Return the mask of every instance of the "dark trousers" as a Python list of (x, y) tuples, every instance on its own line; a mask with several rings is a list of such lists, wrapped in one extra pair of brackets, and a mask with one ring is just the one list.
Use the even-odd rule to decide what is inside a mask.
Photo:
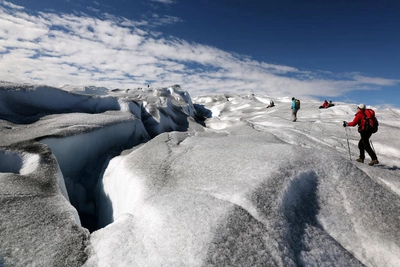
[(299, 110), (293, 110), (292, 108), (292, 120), (294, 123), (297, 119), (297, 111)]
[(369, 140), (372, 134), (373, 133), (368, 132), (366, 133), (360, 133), (361, 137), (361, 138), (358, 144), (358, 147), (360, 151), (360, 158), (363, 159), (365, 158), (365, 152), (366, 150), (372, 160), (377, 160), (377, 157), (370, 144), (370, 140)]

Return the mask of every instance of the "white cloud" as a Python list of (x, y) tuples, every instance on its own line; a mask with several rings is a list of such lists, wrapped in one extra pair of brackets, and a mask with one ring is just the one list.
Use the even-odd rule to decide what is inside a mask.
[(400, 80), (396, 80), (386, 79), (375, 77), (367, 77), (360, 75), (355, 75), (354, 78), (357, 81), (361, 83), (378, 85), (385, 86), (390, 86), (400, 82)]
[(176, 2), (173, 0), (151, 0), (149, 1), (156, 2), (167, 4), (173, 4)]
[(152, 17), (151, 24), (155, 25), (156, 26), (166, 25), (171, 24), (175, 24), (183, 21), (179, 18), (174, 16), (163, 15), (165, 16), (160, 16), (157, 14), (153, 14)]
[(152, 81), (152, 86), (167, 86), (173, 84), (179, 84), (193, 95), (196, 95), (211, 91), (224, 93), (238, 91), (243, 91), (267, 94), (278, 96), (289, 94), (298, 96), (313, 95), (337, 96), (353, 90), (367, 90), (382, 86), (392, 85), (400, 81), (366, 77), (356, 74), (340, 79), (325, 72), (317, 72), (303, 71), (292, 67), (259, 62), (248, 57), (227, 52), (217, 48), (170, 37), (167, 38), (160, 33), (148, 30), (148, 26), (157, 25), (157, 23), (173, 23), (180, 22), (178, 18), (153, 16), (150, 20), (133, 21), (104, 13), (102, 19), (81, 15), (47, 13), (29, 14), (20, 8), (11, 8), (4, 0), (0, 6), (0, 80), (20, 82), (30, 82), (39, 81), (48, 85), (59, 86), (64, 84), (85, 85), (126, 88), (141, 87)]
[(46, 34), (47, 32), (46, 28), (44, 27), (37, 26), (40, 19), (38, 19), (27, 16), (14, 17), (13, 15), (2, 12), (2, 16), (0, 18), (0, 38), (15, 40), (34, 40)]
[(24, 7), (16, 5), (6, 1), (2, 0), (0, 0), (0, 4), (4, 5), (5, 6), (9, 7), (13, 9), (24, 9)]

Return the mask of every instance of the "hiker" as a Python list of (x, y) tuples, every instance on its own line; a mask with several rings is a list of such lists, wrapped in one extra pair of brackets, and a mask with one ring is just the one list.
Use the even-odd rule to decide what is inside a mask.
[(300, 110), (300, 101), (296, 99), (294, 98), (296, 97), (292, 97), (292, 103), (291, 107), (292, 111), (292, 121), (295, 122), (297, 121), (297, 112), (299, 108)]
[(366, 130), (365, 124), (365, 108), (366, 110), (365, 104), (359, 104), (357, 107), (358, 112), (357, 112), (353, 121), (352, 122), (348, 122), (344, 121), (343, 124), (344, 127), (350, 126), (354, 126), (358, 125), (358, 130), (361, 136), (361, 138), (358, 144), (358, 147), (360, 151), (360, 155), (358, 159), (355, 160), (359, 162), (364, 164), (365, 155), (365, 151), (368, 151), (367, 152), (371, 158), (369, 165), (372, 166), (379, 163), (379, 162), (375, 153), (371, 147), (370, 142), (370, 138), (372, 134), (372, 130)]
[(267, 108), (271, 108), (271, 107), (275, 106), (273, 101), (271, 99), (269, 106), (268, 104)]
[(327, 100), (325, 100), (323, 104), (319, 107), (319, 109), (326, 108), (330, 107), (329, 106), (329, 104)]

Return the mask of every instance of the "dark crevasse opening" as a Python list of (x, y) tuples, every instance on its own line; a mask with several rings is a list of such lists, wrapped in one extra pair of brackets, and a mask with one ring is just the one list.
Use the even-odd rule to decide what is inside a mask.
[(118, 155), (125, 149), (131, 148), (136, 145), (147, 141), (148, 137), (147, 133), (142, 124), (132, 121), (115, 124), (94, 131), (82, 134), (60, 138), (50, 137), (40, 140), (49, 147), (56, 158), (62, 172), (64, 179), (70, 202), (77, 210), (83, 227), (87, 228), (91, 232), (97, 229), (97, 225), (98, 217), (96, 207), (96, 187), (97, 183), (103, 174), (109, 160)]
[[(88, 132), (66, 137), (46, 137), (40, 141), (48, 146), (56, 158), (62, 172), (69, 198), (71, 203), (77, 210), (83, 227), (87, 228), (91, 233), (105, 225), (99, 225), (97, 205), (99, 198), (95, 195), (102, 192), (102, 188), (97, 188), (98, 183), (102, 177), (109, 162), (112, 158), (120, 154), (123, 150), (131, 148), (139, 144), (146, 142), (160, 133), (174, 131), (187, 131), (189, 127), (189, 116), (180, 109), (174, 109), (166, 108), (170, 111), (155, 111), (160, 120), (155, 120), (146, 109), (142, 109), (140, 119), (113, 124)], [(195, 117), (196, 122), (201, 124), (205, 117), (203, 113), (205, 109), (200, 110), (196, 109), (198, 113)], [(108, 211), (107, 214), (112, 214), (112, 211)], [(106, 201), (103, 196), (101, 201)], [(111, 207), (113, 205), (105, 205)]]
[[(148, 141), (152, 137), (149, 132), (153, 134), (172, 130), (186, 131), (188, 126), (187, 120), (186, 123), (187, 127), (179, 127), (175, 129), (164, 128), (156, 129), (160, 127), (151, 123), (143, 123), (139, 120), (134, 120), (103, 127), (91, 132), (60, 138), (52, 137), (48, 137), (40, 141), (48, 146), (56, 158), (62, 172), (64, 179), (70, 202), (77, 209), (81, 222), (82, 226), (92, 232), (104, 226), (98, 224), (98, 219), (97, 200), (96, 194), (103, 189), (98, 189), (97, 186), (110, 160), (114, 157), (119, 155), (123, 150), (132, 148), (137, 145)], [(107, 214), (113, 214), (110, 210)]]

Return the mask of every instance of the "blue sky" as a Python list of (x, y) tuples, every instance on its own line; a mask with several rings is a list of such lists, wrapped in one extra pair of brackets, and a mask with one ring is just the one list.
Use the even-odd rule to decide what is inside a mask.
[(115, 0), (111, 1), (65, 0), (0, 0), (0, 80), (42, 83), (57, 86), (64, 84), (85, 85), (126, 88), (179, 84), (193, 96), (211, 93), (238, 93), (251, 92), (275, 96), (311, 97), (315, 98), (358, 103), (363, 102), (369, 105), (389, 105), (400, 107), (400, 30), (400, 1), (377, 1), (263, 0)]

